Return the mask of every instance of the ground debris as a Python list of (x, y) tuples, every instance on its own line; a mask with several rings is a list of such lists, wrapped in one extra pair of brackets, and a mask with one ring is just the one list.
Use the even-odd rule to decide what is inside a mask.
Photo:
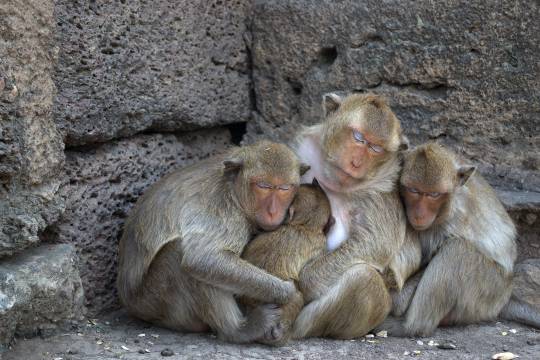
[(505, 352), (503, 353), (494, 354), (492, 357), (492, 359), (497, 360), (510, 360), (520, 357), (510, 352)]

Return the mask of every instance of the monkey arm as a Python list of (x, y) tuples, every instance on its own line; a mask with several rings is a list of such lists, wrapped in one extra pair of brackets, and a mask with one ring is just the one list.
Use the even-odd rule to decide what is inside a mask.
[(293, 283), (284, 281), (249, 263), (241, 258), (234, 252), (227, 250), (213, 250), (197, 256), (184, 256), (181, 263), (181, 269), (196, 279), (241, 296), (246, 296), (262, 302), (269, 303), (285, 304), (290, 300), (295, 293), (296, 289)]
[(398, 253), (405, 239), (406, 220), (397, 193), (364, 194), (361, 198), (354, 199), (354, 211), (349, 238), (335, 250), (312, 259), (303, 269), (300, 278), (300, 286), (305, 296), (307, 292), (306, 300), (310, 301), (324, 293), (333, 285), (342, 274), (355, 264), (364, 263), (371, 265), (381, 274)]

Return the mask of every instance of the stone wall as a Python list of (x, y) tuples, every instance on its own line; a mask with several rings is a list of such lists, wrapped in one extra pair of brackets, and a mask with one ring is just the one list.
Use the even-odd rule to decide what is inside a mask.
[(414, 145), (429, 140), (438, 140), (458, 150), (475, 163), (495, 186), (540, 192), (540, 61), (540, 23), (533, 14), (540, 14), (540, 3), (525, 0), (513, 1), (452, 0), (443, 2), (415, 1), (344, 0), (340, 1), (270, 0), (255, 2), (252, 30), (252, 53), (256, 104), (255, 121), (249, 124), (249, 136), (271, 135), (279, 139), (288, 139), (301, 124), (313, 124), (320, 120), (322, 94), (333, 90), (354, 91), (371, 91), (386, 95), (403, 124), (406, 133)]
[(8, 342), (14, 334), (24, 335), (41, 333), (73, 319), (118, 307), (115, 288), (117, 248), (124, 218), (138, 197), (147, 187), (169, 171), (223, 151), (242, 135), (230, 133), (244, 127), (252, 112), (250, 60), (245, 40), (249, 24), (246, 20), (251, 8), (251, 1), (121, 1), (7, 0), (0, 3), (0, 328), (0, 345)]

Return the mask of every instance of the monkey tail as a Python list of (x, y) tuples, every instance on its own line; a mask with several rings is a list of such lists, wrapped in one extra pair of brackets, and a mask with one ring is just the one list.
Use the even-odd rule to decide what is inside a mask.
[(507, 320), (514, 321), (530, 326), (540, 329), (540, 311), (534, 307), (526, 303), (520, 301), (512, 297), (508, 303), (504, 306), (499, 315), (500, 318)]

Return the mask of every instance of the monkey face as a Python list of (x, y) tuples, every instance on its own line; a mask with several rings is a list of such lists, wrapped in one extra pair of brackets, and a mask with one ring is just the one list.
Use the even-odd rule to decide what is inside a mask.
[(383, 146), (384, 141), (358, 127), (345, 127), (342, 131), (340, 138), (343, 139), (337, 153), (335, 154), (336, 164), (342, 172), (351, 177), (358, 180), (363, 178), (367, 175), (369, 171), (384, 160), (386, 151)]
[(448, 216), (451, 200), (455, 191), (465, 184), (474, 171), (474, 166), (459, 165), (453, 153), (434, 143), (430, 143), (418, 147), (408, 152), (405, 156), (400, 182), (402, 199), (406, 209), (408, 221), (415, 230), (425, 230), (436, 224), (444, 222)]
[(406, 140), (402, 134), (399, 121), (382, 98), (372, 94), (354, 94), (344, 98), (334, 94), (326, 94), (323, 99), (326, 118), (324, 124), (323, 147), (329, 161), (335, 169), (331, 169), (340, 184), (345, 185), (365, 178), (375, 173), (384, 164), (406, 145)]
[(251, 189), (254, 199), (254, 217), (258, 227), (266, 231), (270, 231), (276, 229), (284, 220), (288, 209), (296, 193), (297, 185), (285, 182), (281, 179), (252, 179), (251, 184)]
[(409, 184), (409, 186), (402, 185), (401, 190), (402, 197), (406, 210), (408, 221), (415, 230), (420, 231), (430, 228), (438, 217), (442, 209), (444, 209), (449, 197), (449, 193), (441, 189), (427, 187), (422, 184)]

